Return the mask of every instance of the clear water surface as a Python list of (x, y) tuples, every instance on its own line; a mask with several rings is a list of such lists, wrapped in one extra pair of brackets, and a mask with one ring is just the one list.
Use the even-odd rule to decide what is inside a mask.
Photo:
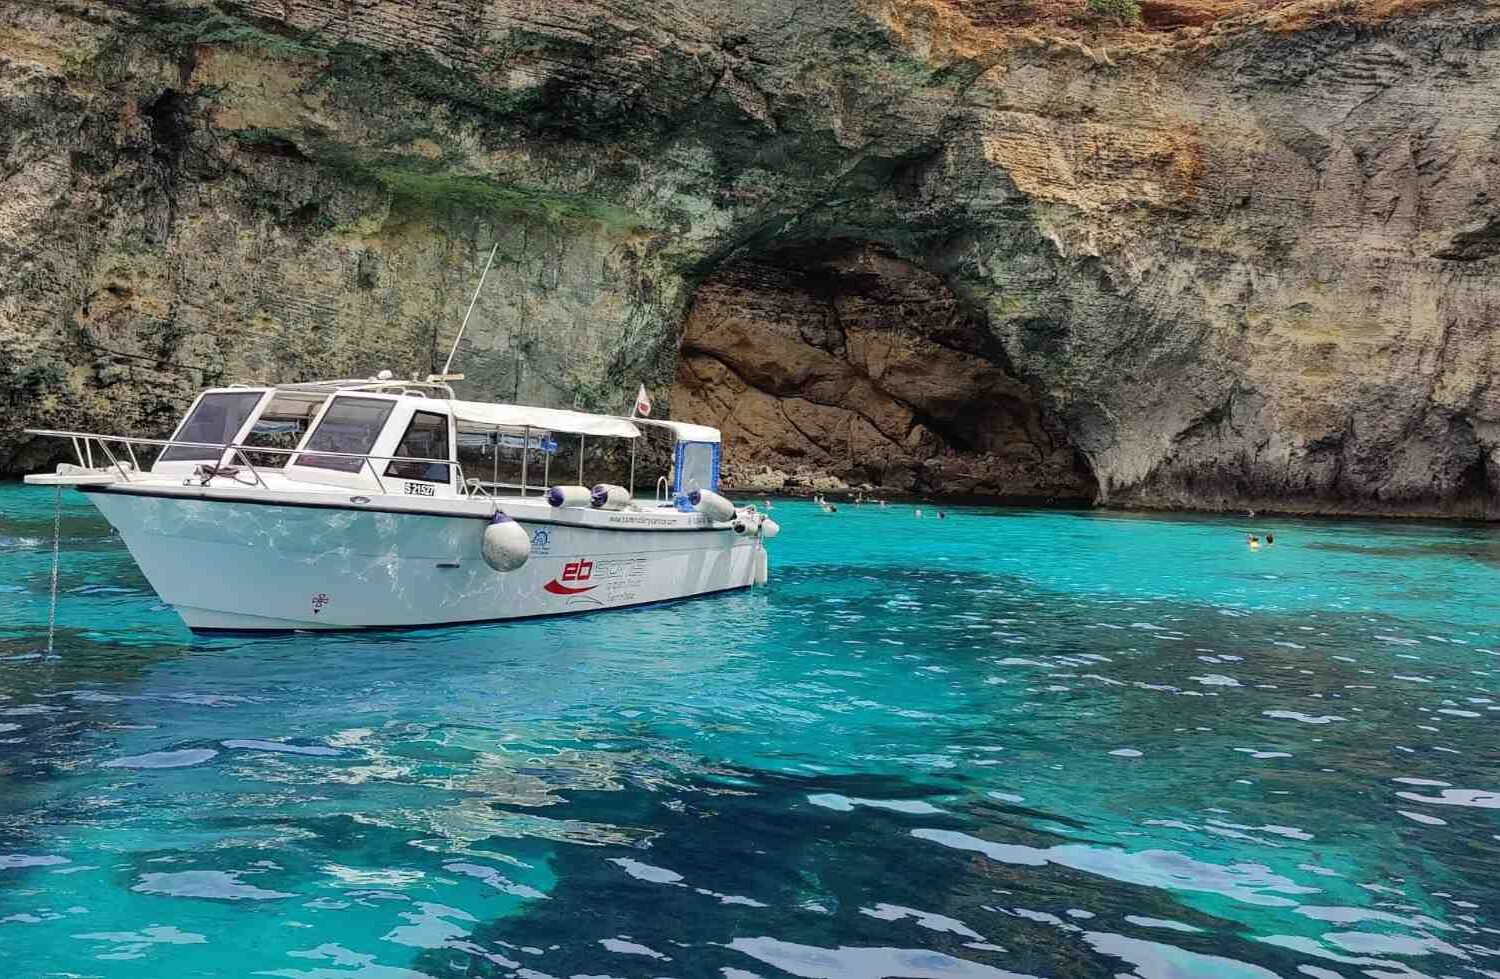
[[(772, 587), (722, 598), (569, 619), (410, 633), (195, 640), (153, 595), (118, 540), (78, 494), (65, 494), (57, 656), (45, 659), (52, 491), (0, 485), (0, 976), (274, 976), (307, 979), (454, 977), (1097, 977), (1497, 976), (1500, 959), (1500, 534), (1461, 525), (1228, 519), (969, 509), (916, 519), (910, 506), (820, 513), (805, 503), (777, 502)], [(1246, 530), (1276, 530), (1276, 547), (1250, 553)]]

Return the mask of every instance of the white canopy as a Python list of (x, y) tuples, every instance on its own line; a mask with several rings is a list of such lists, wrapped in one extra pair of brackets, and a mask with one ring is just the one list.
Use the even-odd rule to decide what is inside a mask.
[(677, 442), (721, 443), (721, 434), (719, 430), (711, 427), (680, 422), (637, 418), (632, 420), (638, 424), (649, 424), (664, 428), (670, 431)]
[(520, 431), (529, 428), (539, 431), (623, 438), (638, 438), (641, 433), (633, 423), (626, 419), (567, 410), (453, 400), (448, 403), (457, 422), (488, 427), (495, 427)]

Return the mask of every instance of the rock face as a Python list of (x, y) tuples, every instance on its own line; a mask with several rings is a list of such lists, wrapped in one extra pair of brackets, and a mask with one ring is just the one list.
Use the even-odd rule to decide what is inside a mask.
[(707, 0), (686, 6), (625, 0), (427, 2), (423, 0), (125, 3), (14, 0), (0, 9), (0, 471), (45, 463), (52, 447), (19, 434), (29, 424), (163, 432), (190, 393), (206, 383), (439, 368), (490, 245), (502, 246), (459, 358), (472, 394), (620, 410), (640, 381), (670, 393), (674, 413), (723, 423), (732, 465), (798, 469), (924, 491), (1082, 497), (1123, 505), (1500, 516), (1500, 45), (1500, 12), (1479, 2), (1144, 1), (1142, 27), (1090, 20), (1082, 3), (985, 0)]

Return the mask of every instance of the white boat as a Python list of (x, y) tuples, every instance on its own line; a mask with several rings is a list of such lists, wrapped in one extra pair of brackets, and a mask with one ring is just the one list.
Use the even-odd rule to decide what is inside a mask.
[[(766, 515), (717, 496), (720, 433), (705, 426), (456, 399), (445, 375), (403, 382), (384, 372), (375, 378), (278, 385), (239, 385), (202, 391), (169, 440), (33, 429), (29, 433), (71, 439), (78, 461), (26, 481), (81, 489), (116, 529), (153, 588), (193, 630), (326, 630), (434, 626), (566, 614), (660, 602), (750, 587), (768, 578), (765, 542), (779, 529)], [(671, 437), (673, 465), (649, 499), (634, 498), (636, 447), (646, 427)], [(622, 465), (627, 442), (631, 476), (625, 486), (584, 486), (586, 451)], [(577, 484), (563, 485), (552, 477), (577, 442)], [(137, 462), (147, 448), (156, 452), (149, 467)]]

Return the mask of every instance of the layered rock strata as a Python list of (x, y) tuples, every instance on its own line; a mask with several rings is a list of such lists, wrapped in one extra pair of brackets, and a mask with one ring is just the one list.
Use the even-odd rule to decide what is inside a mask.
[[(784, 461), (924, 491), (1082, 493), (1119, 505), (1500, 516), (1500, 289), (1500, 14), (1482, 2), (1147, 0), (1141, 27), (1090, 18), (1083, 4), (989, 0), (709, 0), (688, 6), (620, 0), (438, 4), (407, 0), (218, 3), (15, 0), (0, 9), (0, 469), (13, 473), (45, 462), (51, 449), (19, 433), (28, 424), (160, 432), (202, 384), (439, 367), (490, 244), (502, 249), (460, 357), (472, 394), (619, 410), (642, 380), (732, 429), (731, 463)], [(892, 318), (911, 289), (954, 304), (944, 320)], [(750, 407), (724, 395), (740, 382)], [(784, 350), (774, 364), (749, 352)]]

